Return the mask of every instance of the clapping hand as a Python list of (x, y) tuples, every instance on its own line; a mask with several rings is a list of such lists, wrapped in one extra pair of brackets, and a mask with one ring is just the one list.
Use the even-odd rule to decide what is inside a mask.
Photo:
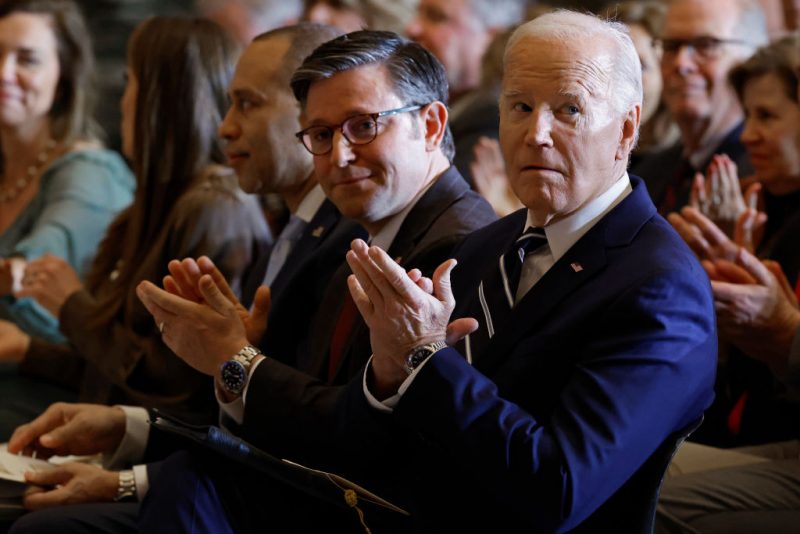
[(407, 375), (404, 364), (406, 356), (417, 347), (439, 341), (454, 342), (476, 329), (478, 323), (473, 319), (461, 319), (448, 324), (455, 302), (450, 285), (450, 273), (456, 264), (455, 260), (448, 260), (437, 268), (430, 283), (421, 284), (417, 273), (409, 274), (378, 247), (369, 247), (361, 240), (355, 240), (347, 256), (347, 260), (354, 274), (347, 279), (353, 299), (369, 328), (373, 355), (372, 365), (374, 392), (378, 397), (387, 397), (394, 393)]

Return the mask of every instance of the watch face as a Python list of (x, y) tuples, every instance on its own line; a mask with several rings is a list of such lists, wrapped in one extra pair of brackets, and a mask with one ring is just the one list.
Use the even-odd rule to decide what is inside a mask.
[(221, 369), (221, 381), (226, 390), (232, 393), (239, 393), (244, 386), (247, 376), (246, 370), (242, 364), (236, 361), (231, 360), (224, 363)]

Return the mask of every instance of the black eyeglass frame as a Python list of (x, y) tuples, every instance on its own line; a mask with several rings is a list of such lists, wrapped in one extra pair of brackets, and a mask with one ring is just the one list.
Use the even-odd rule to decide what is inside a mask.
[[(374, 141), (378, 135), (377, 120), (380, 118), (407, 112), (418, 111), (429, 104), (407, 106), (374, 113), (366, 113), (354, 115), (344, 120), (337, 126), (314, 125), (304, 129), (294, 134), (308, 152), (316, 156), (320, 156), (325, 155), (331, 152), (333, 148), (333, 133), (337, 130), (341, 131), (345, 139), (352, 145), (365, 145)], [(355, 141), (350, 139), (345, 131), (345, 124), (361, 117), (370, 117), (376, 124), (372, 138), (367, 141)], [(331, 145), (325, 152), (314, 152), (306, 142), (305, 138), (310, 130), (317, 128), (325, 128), (331, 132)]]

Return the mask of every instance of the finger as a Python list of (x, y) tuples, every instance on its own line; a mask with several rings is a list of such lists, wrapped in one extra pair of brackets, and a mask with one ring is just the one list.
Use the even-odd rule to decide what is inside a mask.
[(716, 268), (716, 264), (709, 260), (701, 260), (701, 264), (708, 276), (710, 280), (719, 280), (720, 278)]
[(209, 258), (204, 256), (198, 260), (202, 263), (199, 263), (201, 269), (203, 273), (209, 275), (212, 279), (214, 283), (226, 299), (235, 306), (241, 306), (239, 299), (231, 288), (221, 271), (217, 268)]
[[(373, 312), (374, 306), (361, 285), (356, 275), (353, 274), (348, 276), (347, 281), (349, 291), (354, 302), (357, 308), (367, 324), (369, 325)], [(352, 252), (348, 252), (349, 255)]]
[(756, 284), (757, 282), (755, 277), (742, 267), (726, 260), (718, 260), (716, 264), (717, 271), (720, 277), (725, 281), (738, 284)]
[(179, 289), (177, 295), (195, 302), (199, 302), (201, 298), (197, 288), (197, 280), (200, 275), (199, 270), (191, 259), (186, 259), (182, 261), (173, 260), (168, 263), (168, 269)]
[(750, 184), (745, 192), (744, 197), (747, 207), (754, 210), (758, 209), (759, 200), (762, 188), (761, 184), (758, 182)]
[(740, 293), (741, 285), (722, 281), (711, 281), (712, 292), (715, 302), (715, 308), (718, 304), (723, 305), (730, 305)]
[(199, 281), (199, 289), (201, 295), (208, 305), (218, 313), (225, 316), (229, 316), (233, 312), (235, 312), (234, 306), (219, 289), (210, 275), (203, 275)]
[(452, 293), (450, 276), (457, 263), (456, 259), (449, 259), (437, 267), (434, 273), (433, 278), (434, 294), (439, 301), (444, 303), (451, 311), (455, 304), (455, 300)]
[(71, 491), (68, 487), (63, 486), (49, 491), (35, 491), (27, 492), (23, 499), (23, 505), (26, 509), (34, 511), (60, 505), (68, 501)]
[(407, 302), (412, 302), (419, 298), (419, 288), (407, 276), (405, 270), (400, 266), (384, 251), (380, 247), (369, 247), (369, 254), (374, 263), (377, 267), (379, 271), (370, 271), (371, 276), (374, 274), (373, 280), (385, 296), (392, 296), (399, 295), (399, 297)]
[(166, 291), (175, 295), (180, 296), (185, 298), (181, 293), (180, 287), (178, 285), (172, 275), (166, 275), (162, 280), (162, 286)]
[(686, 221), (696, 226), (699, 230), (703, 238), (712, 246), (720, 246), (731, 241), (712, 221), (698, 211), (690, 207), (685, 207), (680, 211)]
[(375, 286), (369, 273), (365, 268), (365, 264), (369, 264), (372, 268), (373, 263), (366, 252), (366, 244), (359, 240), (355, 240), (351, 249), (346, 255), (346, 260), (351, 269), (359, 282), (359, 286), (370, 302), (373, 308), (382, 308), (384, 304), (384, 299), (382, 294)]
[[(57, 403), (51, 405), (40, 415), (29, 423), (22, 425), (16, 429), (8, 443), (8, 451), (15, 454), (27, 447), (49, 433), (56, 428), (66, 424), (64, 411), (62, 403)], [(55, 446), (60, 446), (60, 442), (51, 440), (47, 440), (42, 444), (48, 447)]]
[(73, 473), (65, 466), (61, 466), (39, 471), (30, 471), (25, 473), (25, 479), (27, 483), (39, 486), (52, 486), (64, 484), (70, 480), (73, 476)]
[(702, 259), (710, 259), (713, 257), (710, 246), (703, 237), (699, 229), (694, 225), (689, 222), (677, 213), (672, 213), (668, 215), (668, 221), (697, 256)]
[(420, 270), (416, 268), (414, 268), (406, 272), (409, 278), (409, 279), (416, 283), (417, 282), (422, 278), (422, 274)]
[(250, 314), (250, 327), (249, 331), (255, 339), (248, 339), (253, 345), (258, 344), (267, 328), (268, 324), (268, 319), (271, 307), (271, 293), (269, 287), (265, 286), (260, 286), (256, 291), (253, 302), (252, 310)]
[(149, 281), (143, 281), (136, 287), (136, 292), (145, 307), (151, 313), (156, 323), (171, 319), (178, 315), (186, 314), (195, 309), (197, 304), (177, 296), (171, 294), (157, 287)]
[(690, 193), (690, 205), (698, 209), (702, 206), (706, 204), (706, 198), (704, 180), (702, 173), (698, 172), (695, 174)]
[(479, 322), (473, 318), (460, 318), (448, 324), (446, 331), (446, 343), (451, 346), (455, 344), (459, 341), (479, 328)]
[(753, 228), (755, 225), (758, 215), (758, 211), (748, 208), (746, 208), (739, 216), (737, 219), (734, 230), (734, 242), (740, 246), (752, 252), (754, 250), (753, 239)]
[(434, 295), (434, 290), (433, 281), (429, 278), (425, 277), (421, 277), (416, 283), (417, 286), (428, 295)]
[(775, 279), (767, 268), (756, 256), (741, 248), (735, 262), (742, 267), (760, 284), (766, 286), (771, 286), (775, 283)]

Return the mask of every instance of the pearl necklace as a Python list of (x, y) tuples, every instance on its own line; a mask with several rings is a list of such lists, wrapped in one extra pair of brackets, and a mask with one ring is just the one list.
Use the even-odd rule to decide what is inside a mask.
[(6, 185), (0, 185), (0, 204), (13, 201), (30, 183), (39, 173), (50, 158), (53, 150), (59, 144), (53, 139), (48, 139), (43, 149), (39, 153), (36, 158), (36, 162), (28, 167), (27, 171), (25, 176), (18, 179), (14, 184)]

